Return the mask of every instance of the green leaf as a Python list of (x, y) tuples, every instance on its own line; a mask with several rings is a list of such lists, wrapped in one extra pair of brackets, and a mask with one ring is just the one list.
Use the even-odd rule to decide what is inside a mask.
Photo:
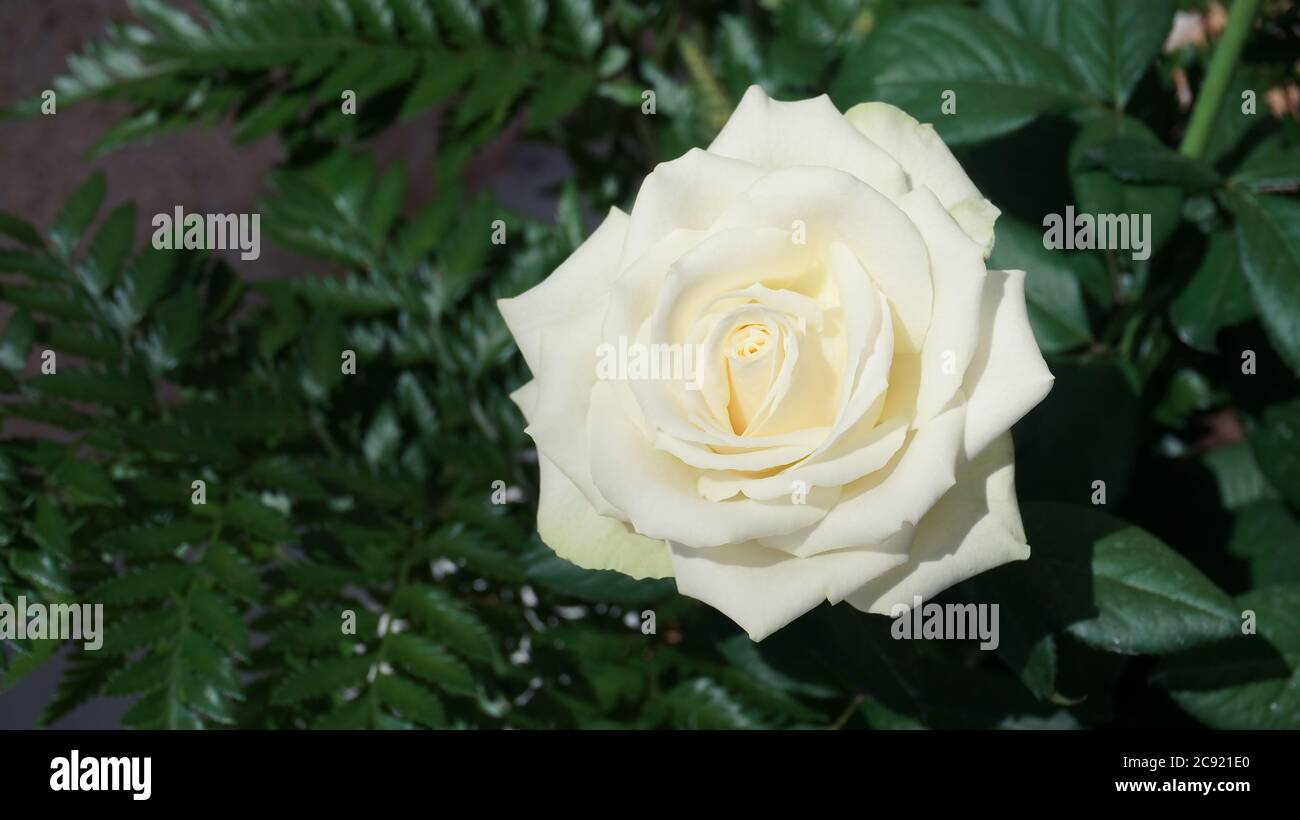
[(584, 569), (558, 557), (549, 548), (539, 546), (525, 559), (529, 578), (540, 585), (561, 594), (591, 602), (633, 606), (647, 604), (664, 598), (676, 589), (672, 579), (639, 580), (614, 571)]
[(708, 678), (699, 678), (678, 685), (663, 695), (658, 703), (652, 702), (652, 709), (665, 712), (674, 728), (715, 730), (726, 729), (748, 729), (765, 728), (762, 720), (718, 683)]
[(153, 398), (152, 387), (142, 379), (108, 371), (97, 371), (86, 369), (67, 370), (60, 367), (57, 373), (39, 376), (30, 382), (31, 386), (45, 395), (90, 404), (102, 404), (124, 409), (133, 409), (151, 402)]
[(117, 277), (130, 254), (135, 226), (136, 210), (133, 203), (124, 203), (113, 210), (97, 233), (89, 249), (86, 261), (77, 267), (77, 271), (90, 291), (96, 294), (102, 293)]
[(472, 80), (464, 98), (456, 110), (455, 124), (459, 127), (463, 127), (490, 113), (490, 122), (497, 123), (502, 121), (511, 104), (522, 91), (533, 75), (533, 66), (519, 59), (508, 59), (496, 66), (494, 70), (479, 73)]
[(228, 503), (222, 511), (223, 520), (229, 525), (267, 541), (276, 542), (285, 541), (292, 537), (293, 531), (291, 525), (284, 515), (255, 498), (247, 496), (239, 496)]
[(1270, 485), (1259, 467), (1250, 444), (1246, 442), (1236, 442), (1211, 450), (1203, 456), (1204, 463), (1214, 476), (1223, 505), (1230, 510), (1237, 509), (1257, 501), (1278, 498), (1278, 494)]
[(246, 654), (249, 646), (248, 630), (233, 605), (218, 593), (206, 587), (196, 585), (191, 589), (188, 601), (188, 608), (193, 624), (212, 639), (225, 648), (240, 655)]
[[(1081, 167), (1083, 158), (1092, 147), (1120, 138), (1135, 139), (1158, 145), (1158, 140), (1141, 121), (1127, 117), (1105, 115), (1095, 117), (1082, 128), (1070, 147), (1069, 158), (1072, 184), (1079, 213), (1102, 214), (1151, 214), (1151, 227), (1148, 250), (1154, 254), (1175, 231), (1181, 219), (1182, 192), (1175, 186), (1127, 184), (1103, 170), (1086, 170)], [(1103, 305), (1109, 305), (1109, 294), (1094, 293)]]
[(1260, 145), (1258, 149), (1252, 152), (1231, 176), (1230, 184), (1241, 186), (1256, 192), (1281, 192), (1294, 191), (1300, 188), (1300, 152), (1293, 147), (1285, 147), (1277, 142), (1269, 141)]
[(203, 728), (202, 721), (167, 690), (158, 690), (142, 698), (122, 716), (122, 722), (125, 726), (142, 729), (176, 729), (197, 730)]
[(1176, 0), (1146, 0), (1137, 4), (1126, 0), (1071, 0), (1060, 4), (1059, 28), (1062, 54), (1068, 59), (1093, 95), (1120, 110), (1124, 107), (1139, 79), (1159, 54), (1170, 29), (1177, 4)]
[(591, 0), (555, 0), (553, 11), (556, 19), (557, 46), (564, 52), (585, 60), (590, 60), (598, 49), (602, 39), (602, 25)]
[(394, 165), (386, 171), (372, 191), (367, 204), (364, 222), (367, 235), (372, 243), (378, 247), (387, 241), (390, 230), (401, 211), (406, 189), (406, 175), (400, 165)]
[(440, 103), (461, 87), (475, 71), (477, 63), (470, 57), (451, 59), (439, 56), (426, 59), (419, 78), (405, 98), (399, 117), (404, 120), (422, 112)]
[(51, 480), (67, 494), (68, 499), (72, 504), (80, 506), (120, 506), (123, 502), (122, 496), (118, 493), (104, 468), (95, 462), (80, 460), (63, 462), (52, 474)]
[(1231, 231), (1219, 231), (1210, 235), (1205, 256), (1188, 284), (1172, 303), (1170, 316), (1180, 338), (1188, 345), (1204, 352), (1216, 352), (1215, 340), (1219, 330), (1248, 320), (1255, 312), (1242, 276), (1235, 237)]
[(998, 219), (994, 249), (988, 264), (993, 269), (1025, 271), (1025, 297), (1035, 337), (1043, 352), (1057, 352), (1088, 343), (1092, 338), (1080, 283), (1106, 276), (1096, 256), (1079, 252), (1047, 250), (1044, 246), (1042, 232), (1008, 217)]
[(70, 256), (79, 244), (82, 235), (90, 224), (102, 204), (106, 191), (105, 178), (103, 172), (96, 172), (78, 187), (71, 196), (58, 216), (50, 233), (50, 241), (57, 254), (65, 257)]
[(147, 646), (152, 646), (175, 637), (182, 627), (179, 613), (175, 608), (160, 610), (130, 614), (111, 623), (105, 630), (104, 644), (101, 651), (109, 655), (127, 654)]
[(29, 313), (23, 309), (11, 314), (3, 336), (0, 340), (0, 367), (17, 374), (24, 370), (31, 351), (31, 346), (35, 336), (35, 328)]
[(217, 542), (208, 546), (200, 563), (222, 587), (241, 598), (250, 599), (256, 598), (260, 590), (260, 583), (257, 575), (244, 558), (229, 543)]
[[(978, 142), (1015, 131), (1043, 113), (1062, 112), (1092, 104), (1065, 63), (1054, 52), (1014, 35), (989, 18), (974, 11), (953, 6), (926, 5), (891, 18), (846, 57), (831, 87), (831, 95), (842, 110), (864, 101), (879, 100), (897, 105), (923, 122), (930, 122), (949, 145)], [(949, 116), (941, 111), (946, 91), (955, 92), (956, 114)]]
[(435, 16), (457, 44), (468, 45), (478, 42), (482, 37), (483, 25), (481, 14), (476, 5), (468, 0), (432, 0)]
[(95, 587), (90, 596), (93, 600), (107, 604), (131, 604), (162, 599), (181, 592), (192, 576), (190, 567), (179, 564), (165, 563), (129, 570), (124, 574), (105, 581)]
[(462, 563), (478, 573), (492, 579), (510, 583), (521, 583), (528, 578), (520, 556), (496, 547), (480, 535), (458, 524), (438, 530), (421, 549), (421, 553), (430, 557), (443, 557)]
[(1089, 508), (1052, 503), (1034, 503), (1025, 506), (1025, 527), (1034, 552), (1030, 562), (1038, 595), (1073, 637), (1096, 649), (1123, 654), (1164, 654), (1229, 637), (1239, 629), (1239, 613), (1227, 596), (1188, 561), (1145, 530)]
[(104, 689), (104, 694), (112, 696), (121, 696), (151, 692), (165, 685), (171, 662), (170, 652), (163, 651), (150, 653), (140, 660), (130, 664), (117, 671), (107, 682)]
[(834, 689), (815, 683), (807, 682), (795, 678), (768, 663), (764, 658), (759, 646), (752, 641), (745, 635), (736, 635), (719, 643), (718, 650), (730, 665), (741, 672), (750, 679), (766, 687), (791, 694), (816, 698), (825, 698), (834, 697), (836, 693)]
[(1257, 588), (1280, 584), (1300, 584), (1300, 523), (1290, 514), (1285, 506), (1274, 501), (1261, 501), (1246, 506), (1238, 511), (1228, 547), (1229, 552), (1249, 562), (1252, 587)]
[(423, 686), (396, 675), (383, 675), (375, 682), (374, 689), (380, 701), (400, 716), (430, 728), (443, 728), (446, 724), (445, 711), (440, 700)]
[(468, 667), (444, 648), (417, 634), (404, 632), (390, 635), (385, 640), (385, 654), (398, 666), (411, 675), (437, 685), (452, 694), (474, 697), (477, 693), (476, 683)]
[(1296, 373), (1300, 374), (1300, 203), (1292, 199), (1236, 191), (1229, 196), (1236, 219), (1236, 232), (1242, 267), (1258, 312), (1270, 340), (1283, 359)]
[(470, 607), (441, 589), (425, 585), (418, 585), (405, 588), (394, 597), (393, 604), (398, 610), (411, 616), (443, 644), (469, 658), (489, 662), (498, 659), (498, 650), (495, 638)]
[(589, 70), (576, 70), (560, 66), (545, 72), (538, 81), (540, 89), (531, 101), (529, 115), (529, 127), (536, 129), (543, 128), (561, 120), (581, 103), (594, 86), (595, 78)]
[(42, 248), (44, 243), (36, 229), (26, 221), (14, 215), (4, 211), (0, 211), (0, 234), (13, 238), (23, 244), (36, 248)]
[(40, 587), (57, 593), (72, 594), (71, 582), (66, 570), (56, 556), (48, 552), (37, 550), (14, 549), (9, 556), (9, 566), (15, 573)]
[(36, 512), (33, 523), (33, 538), (41, 548), (52, 552), (65, 559), (72, 557), (71, 527), (58, 508), (47, 497), (39, 496), (36, 500)]
[(1188, 191), (1197, 191), (1217, 187), (1221, 180), (1211, 167), (1202, 161), (1191, 158), (1152, 140), (1131, 136), (1121, 136), (1089, 146), (1078, 159), (1076, 167), (1080, 172), (1103, 168), (1121, 181), (1147, 185), (1155, 184), (1174, 185)]
[(544, 0), (502, 0), (499, 9), (502, 33), (506, 41), (531, 44), (536, 42), (547, 15), (548, 3)]
[(1243, 629), (1247, 623), (1239, 614), (1253, 611), (1257, 634), (1245, 634), (1228, 641), (1177, 656), (1164, 663), (1154, 678), (1184, 710), (1213, 729), (1300, 729), (1300, 585), (1278, 585), (1249, 592), (1237, 598), (1234, 606)]
[(12, 272), (24, 274), (34, 279), (62, 282), (67, 278), (64, 266), (53, 258), (42, 253), (32, 253), (4, 248), (0, 248), (0, 272)]
[(1272, 406), (1266, 409), (1257, 427), (1251, 432), (1249, 439), (1262, 473), (1282, 494), (1293, 505), (1300, 506), (1300, 398), (1289, 402)]
[(275, 705), (290, 705), (358, 686), (364, 682), (374, 661), (366, 656), (345, 656), (326, 660), (289, 673), (284, 678), (273, 690), (271, 700)]

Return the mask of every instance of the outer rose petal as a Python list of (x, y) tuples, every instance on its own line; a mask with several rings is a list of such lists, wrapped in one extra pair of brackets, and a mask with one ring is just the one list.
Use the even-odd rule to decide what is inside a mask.
[(628, 216), (616, 208), (611, 208), (605, 220), (577, 250), (549, 276), (533, 288), (516, 297), (497, 300), (497, 306), (535, 377), (539, 375), (541, 330), (545, 327), (582, 311), (604, 297), (620, 272), (618, 264), (627, 230)]
[(907, 562), (874, 579), (845, 599), (856, 608), (878, 614), (890, 614), (895, 604), (913, 605), (913, 595), (931, 598), (950, 586), (1005, 563), (1029, 558), (1030, 549), (1026, 541), (1015, 492), (1012, 442), (1010, 434), (1003, 434), (959, 473), (958, 481), (916, 526)]
[(816, 166), (848, 172), (886, 196), (894, 197), (907, 191), (906, 175), (897, 161), (848, 123), (826, 95), (801, 101), (787, 102), (771, 100), (758, 85), (749, 87), (734, 112), (709, 148), (710, 153), (742, 160), (771, 170), (802, 166)]
[(692, 549), (670, 542), (673, 564), (679, 592), (703, 601), (721, 611), (742, 627), (755, 642), (760, 640), (826, 600), (836, 604), (866, 579), (875, 577), (906, 561), (906, 554), (897, 550), (845, 550), (804, 558), (795, 558), (784, 552), (767, 549), (753, 542), (706, 549)]
[(584, 568), (614, 570), (638, 579), (668, 577), (674, 573), (667, 543), (636, 534), (623, 522), (599, 515), (585, 497), (546, 456), (539, 456), (541, 490), (538, 509), (538, 533), (542, 540), (560, 557)]
[(627, 238), (619, 268), (629, 265), (671, 232), (679, 229), (706, 230), (732, 199), (765, 173), (763, 168), (694, 148), (676, 159), (660, 163), (644, 180), (637, 194), (631, 214)]
[(964, 389), (969, 397), (965, 435), (965, 454), (968, 459), (973, 458), (1044, 398), (1050, 390), (1054, 379), (1041, 355), (1030, 326), (1024, 296), (1024, 271), (988, 271), (981, 303), (980, 342), (965, 376)]
[(913, 188), (923, 186), (930, 189), (968, 235), (980, 244), (985, 259), (991, 252), (994, 240), (994, 223), (1001, 212), (983, 197), (930, 124), (922, 124), (899, 108), (882, 102), (869, 102), (857, 105), (845, 112), (845, 118), (862, 133), (892, 156), (909, 176)]

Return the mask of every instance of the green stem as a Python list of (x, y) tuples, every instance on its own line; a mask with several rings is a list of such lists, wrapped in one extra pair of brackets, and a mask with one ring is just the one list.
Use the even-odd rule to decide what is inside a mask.
[(1200, 158), (1205, 150), (1213, 124), (1245, 41), (1251, 29), (1261, 0), (1235, 0), (1230, 9), (1227, 25), (1216, 47), (1187, 129), (1179, 149), (1183, 155), (1194, 158)]

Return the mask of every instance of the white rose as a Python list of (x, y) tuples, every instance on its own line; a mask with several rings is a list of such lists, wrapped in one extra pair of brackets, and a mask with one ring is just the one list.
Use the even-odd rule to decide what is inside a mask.
[[(537, 446), (540, 466), (539, 534), (559, 556), (586, 568), (615, 570), (638, 578), (675, 576), (678, 590), (722, 610), (758, 641), (825, 600), (880, 614), (1029, 553), (1014, 491), (1011, 426), (1045, 396), (1053, 382), (1028, 325), (1021, 271), (985, 271), (998, 210), (984, 199), (931, 127), (884, 103), (862, 103), (842, 115), (825, 96), (798, 102), (775, 102), (752, 86), (712, 145), (660, 165), (645, 179), (630, 215), (614, 208), (590, 238), (543, 283), (498, 305), (535, 378), (514, 394)], [(598, 378), (599, 357), (618, 347), (687, 344), (700, 358), (696, 380)]]

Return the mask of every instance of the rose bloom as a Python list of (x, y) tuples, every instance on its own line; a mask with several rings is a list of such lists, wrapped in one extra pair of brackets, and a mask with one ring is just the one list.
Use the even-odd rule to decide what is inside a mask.
[[(661, 164), (645, 179), (630, 214), (614, 208), (587, 241), (540, 285), (498, 305), (535, 378), (513, 394), (536, 444), (540, 466), (539, 535), (559, 556), (585, 568), (613, 570), (638, 578), (675, 576), (679, 591), (720, 609), (758, 641), (825, 600), (880, 614), (1029, 553), (1015, 495), (1010, 427), (1045, 396), (1053, 382), (1028, 324), (1021, 271), (986, 271), (998, 209), (984, 199), (933, 129), (891, 105), (864, 102), (842, 115), (825, 96), (798, 102), (775, 102), (752, 86), (710, 147)], [(699, 369), (683, 378), (638, 378), (647, 368), (627, 365), (612, 379), (598, 367), (603, 350), (689, 350)]]

